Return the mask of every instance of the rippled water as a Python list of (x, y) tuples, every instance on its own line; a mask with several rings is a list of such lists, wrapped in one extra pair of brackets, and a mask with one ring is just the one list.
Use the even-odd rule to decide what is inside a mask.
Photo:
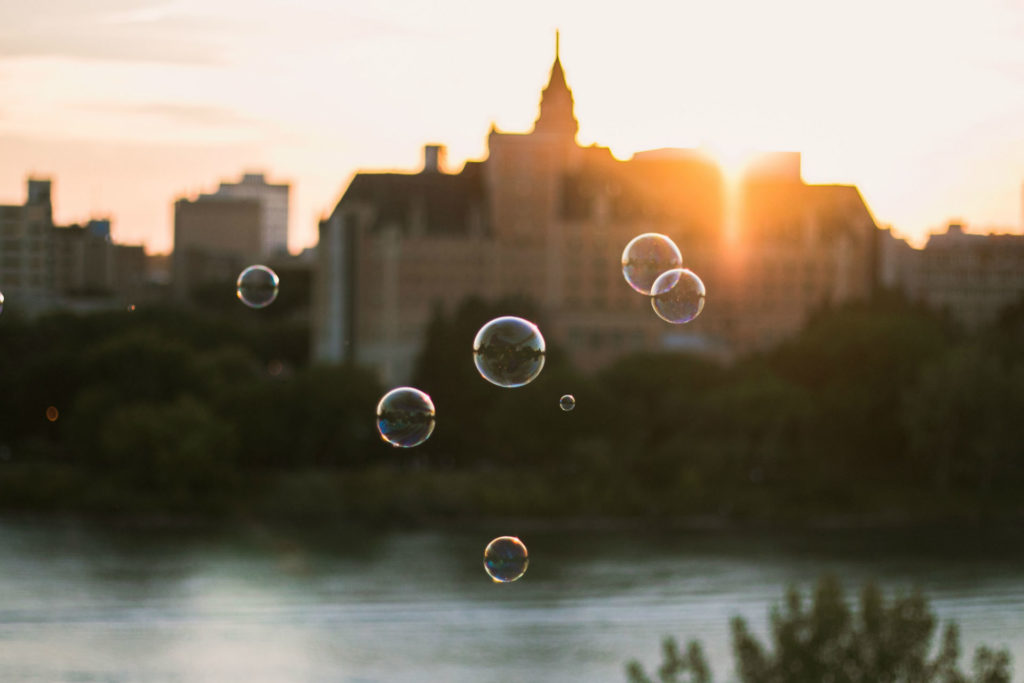
[[(341, 681), (350, 683), (428, 681), (479, 683), (564, 681), (623, 682), (623, 664), (633, 656), (654, 667), (663, 635), (702, 638), (719, 682), (731, 679), (728, 618), (741, 613), (763, 634), (768, 610), (791, 582), (807, 587), (824, 571), (836, 572), (851, 587), (873, 576), (889, 591), (922, 586), (940, 617), (959, 620), (967, 654), (978, 641), (1010, 647), (1016, 661), (1024, 663), (1024, 559), (1021, 535), (936, 531), (925, 533), (822, 532), (795, 534), (740, 532), (662, 533), (542, 533), (503, 527), (472, 532), (363, 534), (305, 540), (280, 532), (253, 530), (229, 534), (110, 531), (65, 522), (0, 522), (0, 681), (279, 682)], [(482, 549), (491, 536), (516, 533), (530, 546), (530, 569), (518, 584), (495, 585), (481, 568)]]

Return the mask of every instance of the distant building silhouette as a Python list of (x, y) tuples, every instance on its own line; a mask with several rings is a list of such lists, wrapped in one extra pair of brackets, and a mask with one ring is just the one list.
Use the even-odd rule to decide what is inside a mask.
[(4, 292), (7, 309), (34, 314), (57, 308), (89, 309), (111, 307), (141, 294), (146, 282), (146, 257), (143, 247), (112, 243), (110, 219), (93, 219), (85, 225), (55, 226), (52, 219), (51, 180), (29, 179), (26, 203), (21, 206), (0, 206), (0, 291)]
[(73, 301), (80, 304), (87, 298), (96, 299), (95, 305), (102, 307), (105, 299), (115, 294), (120, 301), (138, 303), (149, 296), (144, 293), (147, 287), (147, 258), (143, 246), (114, 244), (111, 240), (109, 219), (89, 220), (85, 225), (73, 225), (54, 228), (54, 289), (65, 303)]
[(175, 201), (174, 224), (174, 252), (172, 258), (172, 281), (178, 298), (185, 298), (203, 286), (233, 281), (244, 267), (287, 254), (289, 184), (267, 184), (263, 174), (245, 174), (239, 183), (221, 183), (216, 193), (202, 194), (195, 200), (182, 198)]
[(1024, 294), (1024, 234), (969, 234), (960, 223), (950, 223), (944, 233), (931, 234), (923, 250), (913, 249), (902, 240), (888, 238), (882, 251), (882, 262), (886, 264), (883, 281), (887, 286), (905, 293), (909, 299), (923, 303), (933, 309), (946, 312), (970, 331), (994, 322), (1003, 308), (1018, 301)]
[(33, 313), (54, 306), (53, 280), (54, 276), (53, 229), (51, 194), (51, 181), (30, 178), (27, 183), (27, 196), (24, 205), (0, 206), (0, 288), (6, 299), (5, 308)]
[(221, 182), (217, 191), (213, 196), (234, 199), (256, 199), (260, 205), (260, 239), (259, 256), (264, 259), (287, 254), (289, 201), (290, 188), (289, 184), (275, 184), (267, 182), (263, 173), (245, 173), (238, 183)]
[[(876, 225), (855, 186), (811, 186), (801, 180), (799, 153), (774, 153), (760, 158), (741, 179), (728, 179), (713, 159), (698, 149), (665, 149), (636, 153), (628, 162), (615, 159), (607, 147), (578, 145), (573, 99), (557, 50), (532, 131), (514, 134), (490, 128), (487, 159), (467, 162), (457, 174), (442, 172), (428, 146), (423, 170), (417, 174), (358, 172), (329, 218), (321, 223), (313, 312), (313, 353), (324, 361), (350, 360), (377, 367), (386, 383), (408, 378), (435, 301), (449, 309), (470, 294), (492, 299), (511, 294), (527, 295), (539, 303), (547, 319), (544, 335), (564, 345), (579, 366), (594, 369), (632, 350), (685, 349), (724, 355), (769, 345), (793, 333), (817, 306), (867, 296), (874, 286)], [(707, 306), (702, 316), (688, 325), (673, 326), (656, 319), (646, 298), (634, 293), (621, 278), (620, 255), (628, 240), (644, 231), (669, 234), (683, 251), (684, 265), (695, 270), (708, 286)]]

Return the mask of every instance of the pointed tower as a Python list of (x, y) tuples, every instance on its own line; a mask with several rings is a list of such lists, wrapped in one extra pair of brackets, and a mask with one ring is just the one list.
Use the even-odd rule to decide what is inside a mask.
[(555, 57), (551, 70), (549, 82), (542, 92), (540, 104), (540, 112), (534, 126), (533, 133), (551, 134), (564, 136), (574, 140), (578, 131), (578, 122), (574, 114), (574, 103), (572, 93), (566, 82), (564, 71), (560, 61), (559, 49), (560, 35), (556, 30), (556, 42)]

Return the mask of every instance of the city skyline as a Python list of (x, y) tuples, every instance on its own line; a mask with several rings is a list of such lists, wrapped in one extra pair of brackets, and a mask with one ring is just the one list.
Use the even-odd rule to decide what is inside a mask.
[(111, 215), (115, 239), (165, 253), (170, 247), (173, 200), (210, 190), (221, 179), (260, 169), (294, 186), (289, 245), (293, 251), (315, 243), (317, 225), (359, 169), (416, 170), (424, 141), (446, 144), (452, 170), (483, 155), (482, 139), (493, 121), (502, 130), (523, 130), (536, 115), (536, 91), (547, 75), (555, 27), (562, 28), (562, 56), (577, 99), (581, 143), (609, 145), (619, 159), (650, 148), (702, 146), (732, 155), (747, 149), (793, 149), (802, 152), (807, 182), (857, 184), (880, 224), (890, 224), (917, 243), (955, 218), (977, 229), (1020, 230), (1024, 151), (1024, 56), (1016, 47), (1024, 37), (1024, 9), (1007, 2), (926, 4), (908, 2), (894, 10), (878, 2), (864, 3), (853, 16), (795, 0), (770, 9), (739, 3), (665, 11), (640, 2), (626, 19), (575, 4), (529, 4), (510, 17), (455, 1), (431, 12), (403, 2), (389, 7), (335, 7), (316, 2), (283, 14), (274, 3), (156, 3), (108, 0), (89, 9), (58, 0), (46, 14), (15, 6), (0, 9), (0, 185), (0, 201), (19, 203), (26, 174), (53, 177), (57, 222)]

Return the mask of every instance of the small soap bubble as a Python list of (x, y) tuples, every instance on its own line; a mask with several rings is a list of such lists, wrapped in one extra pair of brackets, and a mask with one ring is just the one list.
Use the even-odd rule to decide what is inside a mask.
[(473, 347), (474, 362), (482, 377), (497, 386), (511, 388), (524, 386), (535, 379), (544, 367), (546, 346), (544, 339), (536, 325), (522, 318), (505, 316), (490, 321), (479, 330), (474, 340)]
[(632, 239), (624, 249), (621, 260), (624, 278), (633, 289), (642, 294), (650, 295), (655, 281), (663, 272), (682, 267), (682, 258), (679, 249), (669, 237), (656, 233), (644, 233)]
[(246, 305), (252, 308), (263, 308), (270, 305), (278, 297), (279, 279), (274, 271), (264, 265), (253, 265), (242, 271), (236, 282), (236, 293), (239, 299)]
[(380, 400), (377, 406), (377, 428), (382, 440), (396, 447), (409, 448), (420, 445), (430, 437), (435, 427), (435, 407), (429, 395), (413, 387), (399, 387), (388, 392)]
[(129, 313), (131, 313), (136, 311), (136, 305), (134, 304), (129, 304), (126, 308)]
[(690, 322), (700, 314), (704, 306), (705, 298), (705, 286), (698, 276), (688, 269), (678, 268), (666, 272), (657, 278), (652, 289), (651, 304), (656, 314), (665, 321), (675, 324)]
[(563, 412), (567, 412), (571, 411), (575, 408), (576, 402), (574, 396), (570, 394), (566, 394), (561, 397), (559, 401), (559, 404)]
[(0, 294), (0, 313), (2, 313), (3, 309), (4, 300), (4, 296), (1, 291)]
[(518, 537), (503, 536), (494, 539), (487, 546), (484, 553), (484, 568), (493, 581), (499, 583), (507, 583), (515, 581), (522, 577), (526, 571), (529, 563), (527, 548)]
[(56, 422), (59, 417), (59, 413), (58, 409), (54, 406), (49, 406), (46, 410), (46, 419), (51, 422)]

